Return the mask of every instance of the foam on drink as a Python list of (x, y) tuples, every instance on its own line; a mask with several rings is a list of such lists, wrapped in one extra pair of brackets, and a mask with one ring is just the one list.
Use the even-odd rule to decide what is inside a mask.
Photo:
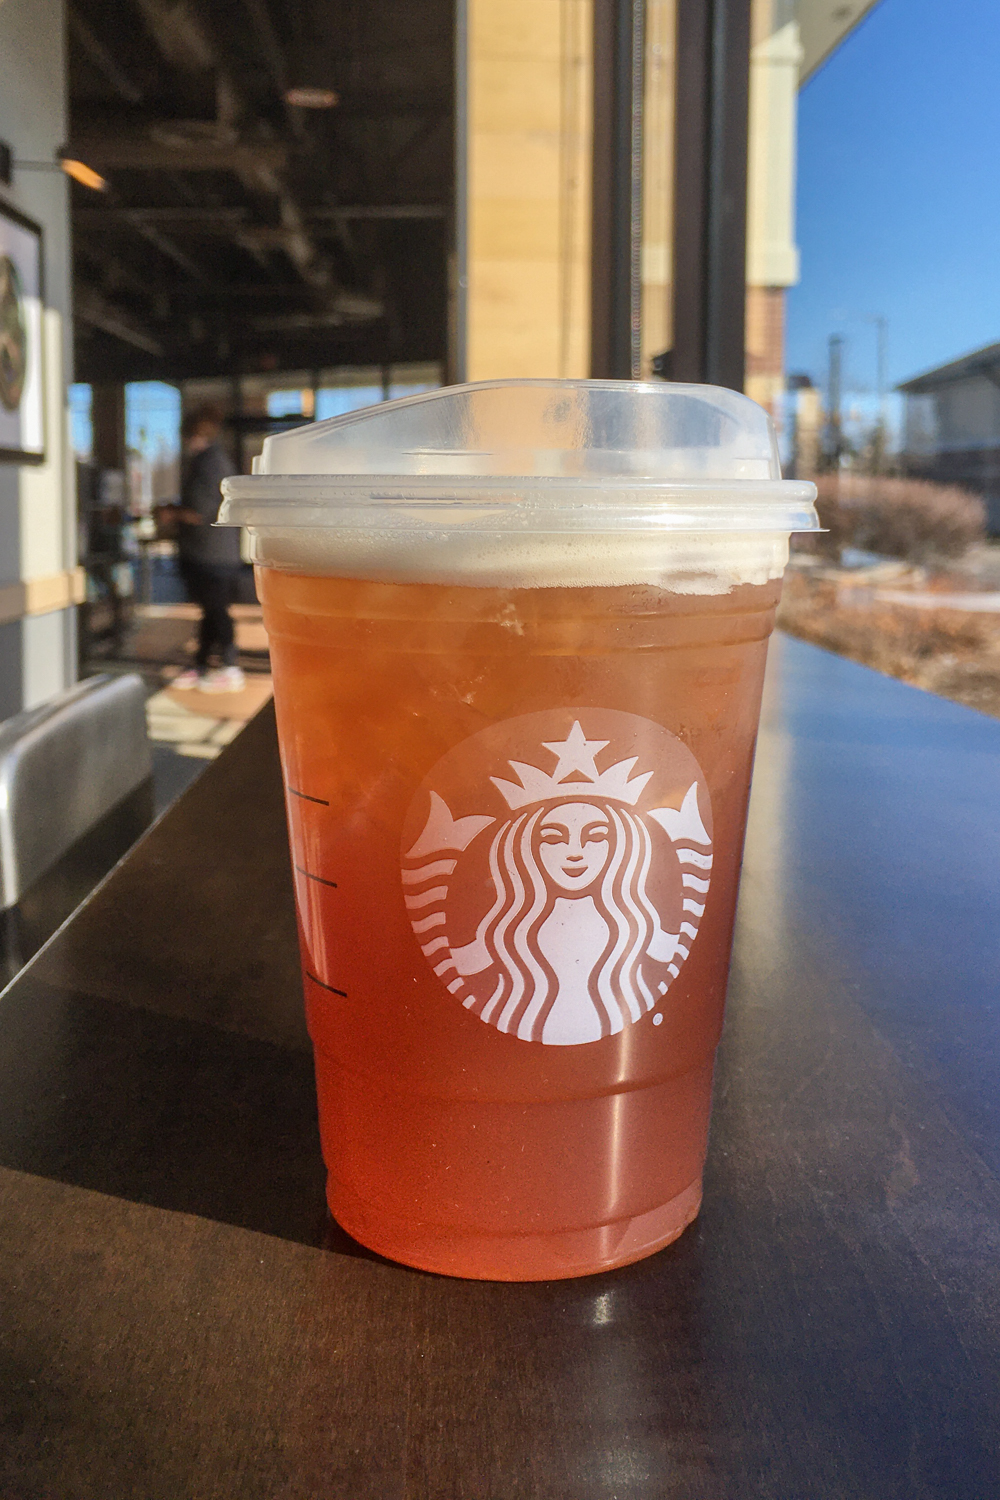
[(788, 558), (788, 534), (781, 532), (660, 534), (641, 532), (524, 536), (480, 533), (456, 535), (412, 530), (331, 533), (330, 528), (254, 528), (253, 557), (259, 563), (298, 572), (399, 583), (419, 582), (499, 588), (616, 587), (644, 584), (680, 594), (721, 595), (742, 584), (759, 585), (781, 578)]

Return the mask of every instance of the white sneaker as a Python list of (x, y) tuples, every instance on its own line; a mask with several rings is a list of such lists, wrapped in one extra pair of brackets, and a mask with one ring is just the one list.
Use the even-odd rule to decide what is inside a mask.
[(203, 675), (199, 670), (193, 668), (184, 670), (167, 684), (167, 687), (182, 690), (190, 690), (201, 686)]
[(200, 678), (197, 685), (200, 690), (207, 693), (240, 692), (245, 686), (245, 677), (243, 672), (238, 666), (227, 666), (208, 672)]

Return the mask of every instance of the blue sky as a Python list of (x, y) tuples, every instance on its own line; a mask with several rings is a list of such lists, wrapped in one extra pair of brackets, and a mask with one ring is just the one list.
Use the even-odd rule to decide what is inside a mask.
[[(160, 382), (143, 382), (126, 385), (126, 442), (129, 448), (135, 449), (154, 461), (177, 451), (181, 403), (179, 390), (174, 386)], [(69, 405), (73, 448), (79, 457), (89, 457), (92, 437), (90, 414), (91, 408), (91, 394), (89, 385), (74, 384), (69, 387)]]
[(787, 367), (825, 383), (827, 339), (835, 331), (845, 336), (845, 391), (875, 388), (875, 328), (864, 319), (878, 313), (888, 319), (889, 385), (1000, 338), (1000, 3), (996, 0), (883, 0), (800, 93), (797, 236), (802, 258), (801, 283), (789, 293)]

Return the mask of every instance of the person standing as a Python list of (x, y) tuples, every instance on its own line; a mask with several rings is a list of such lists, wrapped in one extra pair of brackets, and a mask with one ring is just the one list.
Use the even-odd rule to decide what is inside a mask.
[[(187, 592), (202, 612), (194, 667), (182, 673), (171, 685), (183, 689), (198, 688), (209, 693), (240, 691), (246, 683), (240, 667), (230, 606), (235, 600), (242, 565), (239, 529), (214, 527), (221, 501), (221, 481), (237, 472), (220, 439), (224, 414), (214, 405), (202, 405), (187, 414), (181, 427), (185, 462), (180, 503), (177, 513), (180, 570)], [(215, 655), (220, 663), (213, 669), (210, 664)]]

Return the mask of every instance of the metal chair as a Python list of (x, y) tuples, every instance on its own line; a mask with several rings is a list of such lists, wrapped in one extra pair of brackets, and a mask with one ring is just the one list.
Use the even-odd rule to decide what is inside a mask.
[(146, 729), (144, 684), (137, 674), (116, 677), (105, 674), (85, 680), (41, 706), (0, 723), (0, 913), (3, 917), (7, 971), (16, 970), (61, 922), (153, 820), (152, 755)]

